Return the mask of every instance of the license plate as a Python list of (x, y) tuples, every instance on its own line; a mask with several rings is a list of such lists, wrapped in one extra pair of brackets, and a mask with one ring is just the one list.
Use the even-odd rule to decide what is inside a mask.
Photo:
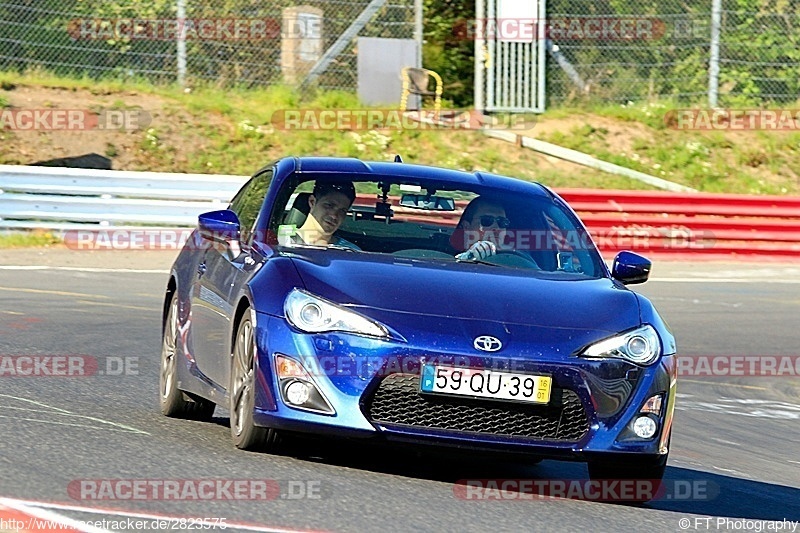
[(550, 400), (552, 380), (550, 376), (511, 373), (482, 369), (476, 369), (437, 365), (423, 365), (420, 383), (420, 392), (489, 398), (533, 403), (546, 404)]

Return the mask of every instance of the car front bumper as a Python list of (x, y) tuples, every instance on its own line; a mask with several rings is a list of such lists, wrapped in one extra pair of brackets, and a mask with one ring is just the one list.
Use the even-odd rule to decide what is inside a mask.
[[(662, 356), (657, 363), (644, 368), (616, 359), (592, 360), (574, 357), (475, 356), (474, 352), (440, 349), (435, 341), (421, 346), (406, 341), (380, 340), (346, 334), (301, 334), (280, 318), (260, 314), (257, 329), (258, 358), (255, 421), (258, 425), (301, 432), (414, 443), (579, 460), (611, 454), (666, 455), (674, 410), (676, 378), (676, 356)], [(475, 367), (551, 376), (554, 384), (549, 405), (536, 405), (471, 398), (423, 394), (419, 392), (420, 363), (433, 361)], [(288, 406), (282, 394), (274, 360), (279, 353), (302, 363), (314, 385), (332, 407), (333, 413), (322, 413)], [(657, 421), (658, 430), (649, 440), (636, 437), (632, 425), (648, 399), (661, 394), (661, 412), (649, 415)]]

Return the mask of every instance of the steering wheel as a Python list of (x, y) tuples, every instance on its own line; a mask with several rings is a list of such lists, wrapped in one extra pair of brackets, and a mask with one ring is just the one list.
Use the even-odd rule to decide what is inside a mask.
[(534, 259), (525, 253), (515, 250), (500, 250), (494, 255), (486, 258), (486, 261), (503, 266), (526, 268), (541, 270), (541, 269)]

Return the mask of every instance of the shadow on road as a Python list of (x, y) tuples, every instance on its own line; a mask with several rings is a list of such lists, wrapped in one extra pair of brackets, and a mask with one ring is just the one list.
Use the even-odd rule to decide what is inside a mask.
[(685, 513), (747, 519), (780, 521), (785, 519), (792, 521), (800, 521), (800, 488), (741, 478), (685, 468), (668, 466), (665, 479), (689, 482), (692, 487), (704, 488), (707, 498), (661, 499), (651, 502), (648, 506), (657, 509)]
[[(303, 460), (366, 470), (379, 473), (436, 481), (453, 484), (467, 480), (576, 480), (586, 482), (589, 474), (584, 463), (545, 460), (538, 464), (533, 460), (526, 463), (507, 457), (498, 458), (494, 455), (478, 455), (434, 448), (421, 451), (404, 446), (386, 445), (334, 439), (310, 438), (299, 438), (291, 441), (291, 453), (282, 452)], [(682, 515), (691, 514), (736, 519), (764, 520), (771, 521), (800, 521), (800, 488), (781, 485), (680, 467), (668, 466), (661, 496), (642, 507), (678, 513)], [(628, 505), (632, 502), (611, 501), (606, 503)]]

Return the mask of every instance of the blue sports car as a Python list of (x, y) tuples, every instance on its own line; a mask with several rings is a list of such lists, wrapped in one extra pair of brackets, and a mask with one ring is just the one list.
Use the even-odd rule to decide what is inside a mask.
[(210, 418), (217, 404), (229, 409), (232, 440), (239, 449), (269, 449), (283, 433), (307, 433), (421, 444), (587, 462), (591, 479), (662, 479), (668, 455), (676, 388), (676, 347), (674, 337), (649, 300), (625, 287), (648, 280), (651, 263), (635, 253), (620, 252), (609, 270), (577, 215), (558, 195), (543, 185), (483, 172), (465, 172), (396, 162), (366, 162), (351, 158), (288, 157), (262, 168), (239, 191), (227, 209), (205, 213), (172, 267), (164, 299), (160, 387), (161, 412), (168, 416)]

